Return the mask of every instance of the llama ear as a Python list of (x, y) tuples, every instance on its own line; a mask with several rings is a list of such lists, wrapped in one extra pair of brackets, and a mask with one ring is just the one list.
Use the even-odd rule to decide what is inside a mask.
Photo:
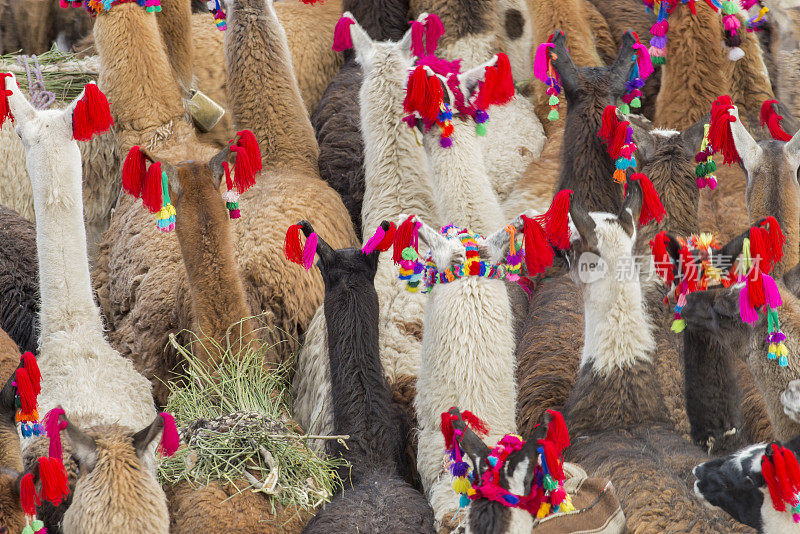
[[(746, 129), (738, 113), (738, 109), (735, 105), (729, 112), (736, 120), (730, 123), (731, 132), (736, 150), (740, 157), (742, 163), (748, 173), (754, 170), (763, 156), (763, 150)], [(791, 141), (784, 147), (784, 151), (788, 153), (787, 149)]]
[(219, 188), (224, 172), (223, 162), (227, 162), (230, 166), (233, 152), (229, 145), (224, 148), (214, 156), (211, 159), (208, 164), (212, 174), (212, 178), (216, 189), (220, 189)]
[(784, 152), (789, 159), (795, 166), (800, 165), (800, 130), (798, 130), (789, 141), (785, 144), (783, 148)]
[(165, 162), (161, 162), (162, 171), (166, 173), (168, 186), (170, 192), (171, 202), (172, 204), (176, 204), (182, 196), (183, 192), (178, 176), (178, 169), (170, 163)]
[(151, 424), (133, 435), (133, 446), (136, 454), (140, 459), (143, 458), (147, 450), (151, 444), (164, 430), (164, 418), (158, 414)]
[[(524, 223), (522, 216), (518, 216), (505, 227), (499, 230), (487, 237), (483, 244), (479, 245), (479, 249), (483, 250), (486, 256), (488, 256), (491, 263), (497, 264), (501, 262), (508, 251), (510, 244), (510, 233), (505, 229), (512, 226), (516, 232), (521, 233), (524, 229)], [(522, 214), (530, 218), (535, 217), (536, 213), (531, 209)]]
[(714, 266), (724, 271), (729, 271), (737, 257), (742, 253), (744, 239), (749, 237), (750, 230), (748, 229), (725, 244), (717, 253), (712, 256), (712, 259)]
[(638, 160), (639, 169), (642, 169), (643, 165), (651, 161), (655, 155), (655, 150), (656, 144), (655, 139), (651, 132), (654, 127), (652, 123), (644, 117), (636, 115), (628, 115), (623, 119), (628, 121), (633, 133), (633, 139), (637, 147), (636, 156)]
[(795, 135), (800, 129), (800, 122), (792, 113), (786, 105), (781, 102), (776, 102), (771, 105), (772, 107), (777, 114), (783, 117), (781, 125), (785, 131), (791, 135)]
[(611, 99), (614, 101), (625, 93), (626, 89), (626, 85), (632, 69), (634, 65), (633, 58), (634, 50), (633, 45), (636, 44), (636, 39), (630, 29), (623, 33), (621, 50), (609, 70)]
[(24, 96), (19, 88), (15, 77), (13, 73), (9, 73), (4, 77), (0, 77), (0, 79), (4, 79), (5, 83), (5, 89), (10, 92), (7, 97), (9, 109), (15, 120), (22, 122), (26, 122), (35, 119), (38, 113)]
[[(402, 38), (397, 42), (397, 46), (402, 53), (407, 59), (412, 57), (411, 47), (412, 43), (412, 37), (413, 27), (410, 27), (404, 34)], [(423, 13), (418, 19), (428, 15), (427, 13)]]
[(618, 215), (618, 218), (630, 236), (632, 237), (641, 213), (644, 201), (644, 196), (641, 183), (637, 180), (629, 180), (627, 184), (627, 193), (625, 199)]
[(589, 250), (597, 250), (598, 245), (595, 230), (596, 225), (593, 219), (580, 202), (573, 199), (570, 206), (570, 218), (578, 233), (582, 241)]
[(90, 473), (95, 467), (98, 460), (97, 446), (95, 440), (76, 426), (70, 423), (66, 415), (60, 416), (68, 423), (64, 429), (71, 445), (72, 454), (77, 457), (82, 468), (87, 469)]
[(577, 90), (579, 86), (578, 70), (572, 60), (566, 47), (566, 35), (561, 31), (556, 29), (552, 41), (554, 45), (551, 54), (553, 66), (557, 71), (562, 84), (566, 92), (573, 92)]
[(704, 137), (705, 131), (705, 125), (709, 123), (710, 119), (710, 113), (706, 113), (703, 117), (681, 133), (680, 135), (685, 155), (692, 158), (698, 153)]
[(477, 88), (479, 83), (484, 80), (486, 73), (486, 68), (495, 66), (499, 58), (495, 55), (492, 59), (462, 73), (458, 75), (458, 80), (466, 99), (470, 98)]
[(302, 220), (298, 223), (306, 238), (309, 238), (312, 234), (316, 234), (316, 254), (323, 267), (330, 267), (336, 263), (336, 254), (334, 249), (323, 239), (316, 233), (310, 223), (306, 220)]
[(491, 450), (472, 429), (467, 426), (460, 412), (457, 408), (451, 408), (449, 411), (451, 415), (454, 415), (458, 418), (452, 422), (453, 428), (462, 432), (462, 435), (459, 443), (462, 448), (473, 460), (474, 466), (478, 469), (481, 461), (490, 455)]
[(367, 31), (356, 22), (350, 26), (350, 33), (354, 51), (355, 50), (357, 60), (363, 65), (366, 63), (374, 44)]

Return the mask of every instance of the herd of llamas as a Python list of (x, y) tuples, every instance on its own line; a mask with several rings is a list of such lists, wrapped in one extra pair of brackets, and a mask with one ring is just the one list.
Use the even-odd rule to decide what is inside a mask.
[[(0, 111), (0, 533), (42, 534), (243, 532), (507, 534), (800, 532), (800, 0), (67, 0), (2, 1), (1, 52)], [(191, 358), (209, 370), (254, 345), (264, 347), (264, 369), (286, 372), (291, 421), (315, 456), (335, 460), (336, 490), (314, 506), (285, 505), (261, 489), (239, 491), (235, 480), (160, 481), (159, 457), (190, 447), (165, 408), (176, 385), (185, 382)], [(75, 99), (59, 96), (47, 106), (22, 89), (5, 59), (52, 49), (93, 61), (99, 73)], [(213, 100), (224, 113), (210, 126), (194, 115), (197, 95)]]

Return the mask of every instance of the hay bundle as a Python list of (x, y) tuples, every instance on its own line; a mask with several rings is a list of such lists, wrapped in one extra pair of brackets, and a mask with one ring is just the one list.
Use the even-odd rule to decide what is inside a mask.
[[(73, 101), (81, 92), (85, 84), (91, 81), (97, 81), (99, 73), (99, 56), (93, 56), (85, 58), (78, 58), (75, 54), (62, 52), (54, 45), (49, 51), (37, 56), (26, 56), (20, 53), (13, 53), (0, 56), (0, 72), (13, 72), (24, 92), (33, 96), (39, 92), (46, 91), (53, 93), (56, 103)], [(30, 93), (33, 85), (33, 94)]]

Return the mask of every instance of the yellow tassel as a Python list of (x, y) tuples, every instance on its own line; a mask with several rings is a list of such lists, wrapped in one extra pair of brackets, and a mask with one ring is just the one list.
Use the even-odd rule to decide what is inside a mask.
[(550, 512), (550, 504), (548, 503), (542, 503), (538, 511), (537, 512), (536, 517), (541, 519), (542, 518), (546, 517)]
[(567, 513), (575, 511), (575, 508), (571, 501), (571, 498), (569, 494), (567, 494), (565, 500), (561, 504), (559, 510), (562, 513)]
[(453, 489), (455, 492), (460, 494), (465, 493), (470, 489), (471, 485), (468, 480), (464, 477), (459, 477), (454, 480), (453, 485)]

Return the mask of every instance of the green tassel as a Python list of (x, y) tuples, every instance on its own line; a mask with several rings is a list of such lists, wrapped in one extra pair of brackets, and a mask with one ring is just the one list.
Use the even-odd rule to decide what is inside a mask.
[(666, 58), (664, 57), (652, 56), (651, 61), (654, 66), (663, 65), (666, 63)]
[(680, 333), (684, 330), (686, 325), (685, 320), (681, 319), (677, 319), (672, 323), (671, 327), (671, 331), (672, 331), (676, 333)]
[(717, 166), (713, 159), (710, 159), (706, 164), (708, 173), (712, 173), (717, 170)]
[(44, 522), (38, 519), (34, 519), (31, 524), (31, 526), (35, 532), (40, 530), (44, 528)]
[(547, 116), (547, 119), (551, 121), (556, 121), (559, 119), (559, 115), (558, 110), (554, 109), (551, 109)]
[(641, 106), (641, 101), (639, 97), (634, 97), (636, 98), (633, 98), (630, 104), (631, 107), (636, 108), (640, 108)]
[(621, 103), (618, 107), (620, 112), (623, 114), (629, 114), (630, 112), (630, 108), (628, 104), (626, 103)]
[(417, 259), (418, 255), (416, 251), (415, 251), (413, 247), (406, 247), (402, 252), (402, 259), (412, 261)]
[(723, 14), (730, 15), (735, 15), (739, 10), (733, 1), (724, 1), (722, 4), (722, 8)]
[(696, 166), (695, 173), (696, 177), (702, 177), (709, 173), (707, 173), (707, 170), (706, 166), (704, 163), (700, 163)]
[(485, 136), (486, 134), (486, 128), (485, 124), (481, 123), (477, 124), (476, 125), (476, 132), (478, 136)]
[(549, 98), (549, 105), (551, 106), (555, 106), (559, 104), (559, 98), (555, 95), (551, 95)]
[(31, 525), (26, 525), (22, 531), (21, 534), (34, 534), (34, 531)]
[(544, 477), (543, 485), (545, 489), (550, 491), (554, 490), (558, 488), (558, 484), (549, 474)]

